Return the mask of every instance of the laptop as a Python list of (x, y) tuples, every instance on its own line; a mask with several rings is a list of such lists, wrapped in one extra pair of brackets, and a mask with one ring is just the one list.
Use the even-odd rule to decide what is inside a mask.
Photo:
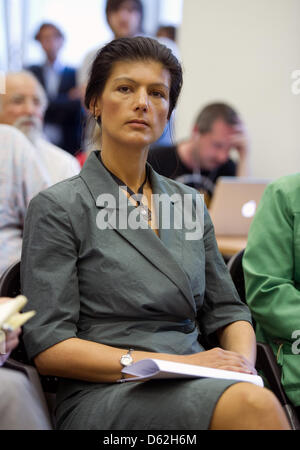
[(215, 230), (216, 236), (247, 236), (250, 225), (262, 195), (267, 185), (272, 180), (254, 178), (234, 177), (220, 177), (217, 181), (212, 199), (210, 205), (209, 211)]

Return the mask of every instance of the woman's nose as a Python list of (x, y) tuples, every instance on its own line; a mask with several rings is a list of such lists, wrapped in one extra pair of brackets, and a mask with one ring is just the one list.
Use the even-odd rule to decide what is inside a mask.
[(137, 94), (136, 101), (136, 105), (135, 109), (137, 110), (138, 109), (145, 111), (147, 111), (149, 106), (148, 101), (148, 96), (147, 92), (143, 91), (139, 91)]

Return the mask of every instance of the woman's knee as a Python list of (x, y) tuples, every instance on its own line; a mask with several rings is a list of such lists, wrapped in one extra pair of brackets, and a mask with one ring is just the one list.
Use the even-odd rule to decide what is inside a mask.
[(220, 398), (213, 415), (210, 428), (241, 429), (289, 429), (289, 425), (284, 412), (277, 398), (270, 390), (248, 383), (237, 383), (226, 390)]

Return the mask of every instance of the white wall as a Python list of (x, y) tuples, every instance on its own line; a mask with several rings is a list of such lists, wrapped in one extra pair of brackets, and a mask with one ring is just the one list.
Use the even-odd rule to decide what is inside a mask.
[(246, 123), (251, 139), (251, 162), (253, 175), (274, 178), (300, 170), (300, 95), (293, 95), (291, 89), (292, 83), (291, 74), (296, 69), (300, 69), (300, 35), (299, 30), (300, 0), (184, 0), (183, 19), (179, 35), (179, 45), (185, 73), (183, 94), (177, 111), (177, 139), (185, 138), (190, 132), (193, 120), (200, 109), (209, 102), (221, 100), (230, 103), (240, 112)]

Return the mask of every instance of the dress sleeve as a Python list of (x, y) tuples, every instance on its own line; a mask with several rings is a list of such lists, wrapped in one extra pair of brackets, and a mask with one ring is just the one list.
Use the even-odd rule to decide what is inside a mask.
[(294, 273), (295, 269), (294, 240), (295, 235), (294, 224), (296, 217), (292, 212), (289, 202), (289, 197), (275, 182), (266, 188), (250, 228), (247, 246), (243, 259), (247, 300), (254, 318), (269, 336), (290, 341), (294, 330), (299, 330), (300, 304), (300, 292), (295, 285)]
[(219, 329), (236, 321), (249, 321), (252, 325), (251, 314), (247, 305), (240, 299), (223, 258), (219, 251), (215, 237), (213, 225), (206, 207), (205, 209), (204, 235), (205, 255), (205, 279), (206, 277), (204, 302), (199, 314), (198, 320), (200, 326), (200, 330), (204, 332), (207, 337)]
[(55, 201), (45, 193), (41, 193), (30, 202), (26, 217), (23, 240), (21, 270), (21, 284), (22, 292), (28, 299), (27, 310), (36, 310), (36, 315), (24, 325), (24, 341), (29, 358), (34, 358), (37, 354), (62, 341), (76, 336), (80, 305), (77, 272), (77, 250), (76, 239), (67, 213), (59, 203)]

